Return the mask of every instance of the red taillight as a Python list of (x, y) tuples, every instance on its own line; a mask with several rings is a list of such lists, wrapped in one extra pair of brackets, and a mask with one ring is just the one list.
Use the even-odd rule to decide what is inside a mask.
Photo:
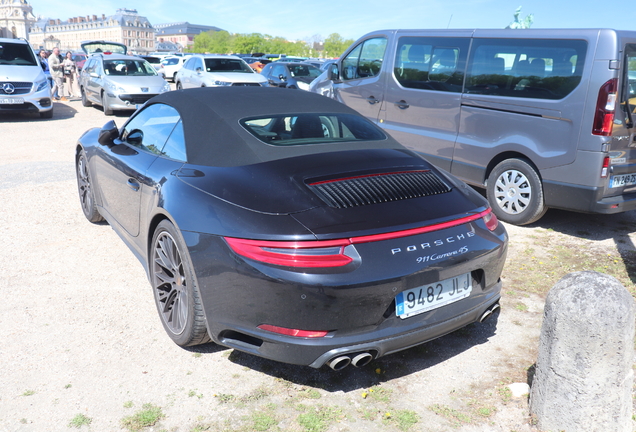
[(498, 220), (495, 214), (489, 209), (490, 211), (482, 217), (487, 227), (490, 231), (494, 231), (497, 228), (498, 224)]
[(345, 266), (354, 260), (345, 254), (345, 247), (351, 244), (348, 239), (344, 239), (324, 241), (290, 242), (251, 240), (226, 237), (225, 239), (234, 252), (240, 255), (254, 260), (276, 265), (308, 268)]
[(606, 156), (603, 161), (602, 169), (601, 174), (601, 178), (607, 178), (609, 170), (610, 162), (610, 160), (609, 156)]
[(592, 133), (595, 135), (607, 136), (611, 135), (614, 118), (617, 97), (618, 79), (615, 78), (608, 81), (600, 88), (596, 106), (595, 114)]
[(258, 325), (258, 328), (264, 330), (279, 334), (297, 337), (317, 338), (326, 336), (329, 333), (326, 331), (316, 331), (306, 330), (292, 329), (275, 326), (266, 324)]
[(306, 268), (334, 267), (344, 266), (354, 261), (352, 257), (346, 254), (347, 246), (352, 245), (401, 238), (441, 230), (468, 223), (482, 218), (490, 231), (494, 230), (498, 224), (498, 220), (490, 208), (479, 213), (449, 221), (417, 228), (393, 232), (333, 240), (319, 241), (305, 241), (295, 242), (254, 240), (226, 237), (225, 239), (232, 250), (239, 255), (258, 261), (271, 264), (284, 266)]

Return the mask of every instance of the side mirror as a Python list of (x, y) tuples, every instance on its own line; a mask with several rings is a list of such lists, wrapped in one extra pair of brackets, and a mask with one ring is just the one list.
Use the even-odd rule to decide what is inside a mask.
[(328, 78), (333, 81), (338, 81), (339, 79), (339, 70), (338, 65), (334, 63), (329, 68)]
[(103, 126), (99, 133), (98, 137), (98, 141), (101, 145), (110, 146), (114, 145), (114, 139), (119, 136), (119, 131), (114, 120), (110, 120)]
[(95, 72), (92, 72), (88, 75), (90, 75), (90, 77), (96, 78), (100, 78), (100, 75)]
[(127, 135), (126, 140), (127, 143), (134, 146), (140, 146), (143, 142), (143, 133), (140, 129), (137, 129), (133, 130)]

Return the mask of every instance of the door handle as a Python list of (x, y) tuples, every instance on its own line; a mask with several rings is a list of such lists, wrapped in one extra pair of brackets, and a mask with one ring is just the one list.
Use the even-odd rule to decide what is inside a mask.
[(134, 192), (138, 191), (140, 187), (139, 183), (134, 179), (133, 178), (129, 178), (127, 182), (128, 187), (130, 187)]
[(369, 96), (371, 97), (366, 98), (367, 102), (372, 105), (381, 102), (373, 96)]
[(403, 100), (400, 101), (395, 103), (396, 106), (400, 109), (407, 109), (410, 105)]

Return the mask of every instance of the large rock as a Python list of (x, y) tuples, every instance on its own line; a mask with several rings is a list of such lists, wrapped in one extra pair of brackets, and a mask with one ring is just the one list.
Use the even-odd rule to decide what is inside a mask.
[(535, 375), (532, 385), (530, 399), (530, 410), (541, 430), (576, 432), (600, 431), (632, 432), (632, 397), (634, 350), (634, 301), (631, 295), (615, 278), (595, 272), (586, 272), (569, 273), (553, 287), (547, 296)]

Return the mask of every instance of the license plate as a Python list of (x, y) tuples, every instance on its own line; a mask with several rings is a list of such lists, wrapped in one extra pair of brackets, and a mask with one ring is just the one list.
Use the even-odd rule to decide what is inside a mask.
[(611, 177), (610, 182), (610, 188), (615, 188), (627, 186), (636, 185), (636, 174), (627, 174), (625, 175), (619, 175)]
[(22, 104), (24, 103), (24, 99), (22, 98), (8, 98), (4, 97), (6, 98), (0, 98), (0, 104)]
[(403, 319), (453, 303), (469, 296), (472, 290), (472, 280), (470, 272), (456, 277), (404, 291), (396, 296), (396, 315)]

